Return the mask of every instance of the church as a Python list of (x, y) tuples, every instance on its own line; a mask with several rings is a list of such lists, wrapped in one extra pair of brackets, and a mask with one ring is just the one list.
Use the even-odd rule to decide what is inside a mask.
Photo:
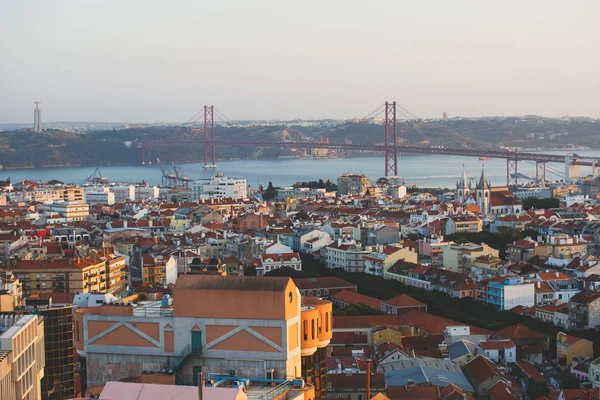
[(522, 211), (522, 204), (512, 195), (507, 186), (492, 187), (490, 182), (486, 178), (485, 170), (483, 168), (477, 186), (473, 189), (471, 184), (468, 180), (466, 171), (463, 165), (462, 175), (457, 183), (456, 199), (460, 205), (469, 205), (476, 204), (479, 208), (481, 215), (492, 215), (515, 214)]

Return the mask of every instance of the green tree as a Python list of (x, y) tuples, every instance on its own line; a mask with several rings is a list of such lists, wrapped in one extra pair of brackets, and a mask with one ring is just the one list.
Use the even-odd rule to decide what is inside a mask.
[(529, 399), (537, 399), (540, 397), (549, 395), (549, 389), (545, 382), (536, 382), (529, 384), (526, 390)]
[(276, 189), (273, 185), (272, 182), (269, 182), (266, 191), (263, 192), (263, 199), (266, 200), (271, 200), (275, 198), (277, 194)]

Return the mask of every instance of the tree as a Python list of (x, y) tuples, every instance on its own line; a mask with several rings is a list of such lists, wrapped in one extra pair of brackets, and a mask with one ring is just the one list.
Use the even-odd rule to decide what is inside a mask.
[(389, 182), (388, 178), (384, 177), (380, 177), (376, 182), (378, 186), (385, 186), (389, 184)]
[(251, 266), (245, 266), (244, 269), (244, 276), (257, 276), (257, 271), (255, 266), (253, 265), (249, 265)]
[(276, 190), (272, 183), (273, 182), (269, 182), (266, 191), (263, 192), (263, 199), (266, 200), (270, 200), (275, 198), (277, 194)]
[(575, 389), (580, 387), (580, 383), (579, 380), (572, 374), (567, 372), (563, 374), (563, 381), (561, 385), (562, 389)]
[(528, 396), (528, 398), (533, 399), (537, 399), (540, 397), (549, 395), (549, 389), (546, 384), (545, 382), (534, 382), (527, 386), (526, 392)]

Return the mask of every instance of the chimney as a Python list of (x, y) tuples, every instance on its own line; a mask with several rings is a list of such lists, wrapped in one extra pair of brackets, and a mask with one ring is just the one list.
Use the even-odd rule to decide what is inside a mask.
[(559, 275), (559, 272), (557, 271), (556, 270), (555, 275), (558, 279)]
[(370, 400), (371, 398), (371, 392), (370, 394), (371, 388), (370, 389), (371, 383), (371, 360), (369, 359), (370, 360), (366, 360), (367, 364), (366, 384), (366, 399)]
[(537, 288), (541, 288), (541, 283), (539, 280), (537, 283)]
[(412, 379), (408, 379), (405, 386), (405, 390), (409, 393), (414, 385), (414, 380)]
[(198, 400), (203, 400), (203, 386), (204, 388), (203, 374), (204, 373), (200, 372), (198, 374)]

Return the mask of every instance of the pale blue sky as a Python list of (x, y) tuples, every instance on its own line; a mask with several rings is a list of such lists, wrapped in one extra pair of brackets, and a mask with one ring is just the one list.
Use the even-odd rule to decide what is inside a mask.
[(515, 0), (490, 2), (477, 0), (351, 1), (316, 0), (292, 1), (215, 0), (211, 1), (91, 0), (41, 1), (0, 0), (0, 122), (24, 122), (32, 119), (33, 100), (42, 100), (43, 120), (150, 121), (185, 121), (205, 104), (213, 104), (232, 119), (347, 118), (364, 116), (386, 100), (394, 100), (422, 117), (440, 117), (445, 110), (451, 116), (543, 114), (548, 116), (579, 115), (600, 116), (600, 0)]

